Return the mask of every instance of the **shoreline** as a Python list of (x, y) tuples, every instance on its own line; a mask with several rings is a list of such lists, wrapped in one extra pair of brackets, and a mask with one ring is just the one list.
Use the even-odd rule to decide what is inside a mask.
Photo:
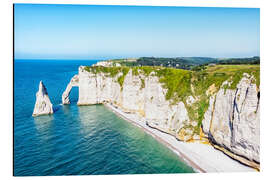
[(213, 146), (196, 142), (192, 142), (188, 143), (179, 141), (173, 136), (150, 127), (146, 125), (143, 121), (139, 120), (140, 118), (136, 114), (128, 113), (123, 112), (121, 109), (115, 107), (109, 103), (105, 103), (104, 106), (113, 112), (118, 116), (122, 118), (145, 131), (145, 132), (170, 149), (183, 161), (188, 165), (192, 167), (195, 172), (200, 172), (204, 173), (211, 172), (256, 172), (256, 170), (250, 167), (244, 165), (235, 160), (232, 159), (220, 151), (215, 149)]

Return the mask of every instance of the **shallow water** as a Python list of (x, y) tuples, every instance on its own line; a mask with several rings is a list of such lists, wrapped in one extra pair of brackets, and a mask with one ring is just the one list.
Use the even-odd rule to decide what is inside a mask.
[[(71, 77), (77, 73), (79, 65), (91, 65), (97, 61), (66, 61), (15, 60), (14, 67), (14, 73), (15, 77), (14, 84), (14, 176), (60, 175), (79, 175), (102, 174), (134, 174), (157, 173), (186, 173), (193, 172), (192, 168), (188, 166), (180, 160), (176, 154), (142, 130), (117, 116), (102, 105), (84, 106), (77, 106), (76, 104), (78, 97), (78, 88), (72, 89), (70, 98), (71, 105), (61, 105), (61, 96)], [(39, 80), (42, 80), (47, 88), (51, 101), (54, 105), (55, 114), (48, 116), (41, 116), (33, 118), (31, 115), (35, 104), (35, 94), (38, 89)]]

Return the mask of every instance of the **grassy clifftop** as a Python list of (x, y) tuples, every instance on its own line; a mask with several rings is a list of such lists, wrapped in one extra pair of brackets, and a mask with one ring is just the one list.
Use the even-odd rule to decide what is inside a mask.
[[(149, 76), (151, 72), (154, 72), (154, 75), (160, 77), (160, 82), (164, 84), (164, 87), (168, 89), (166, 97), (168, 100), (172, 98), (180, 98), (179, 100), (185, 97), (185, 95), (200, 94), (205, 92), (213, 83), (218, 90), (222, 83), (227, 80), (231, 82), (231, 85), (225, 88), (234, 89), (242, 77), (244, 72), (254, 76), (258, 88), (260, 84), (260, 69), (259, 65), (216, 65), (214, 66), (207, 66), (205, 70), (199, 71), (193, 71), (180, 69), (161, 67), (148, 66), (136, 67), (128, 67), (124, 66), (118, 67), (88, 66), (84, 67), (86, 71), (94, 73), (103, 73), (110, 77), (114, 77), (121, 72), (121, 74), (119, 82), (122, 87), (125, 75), (131, 70), (134, 75), (142, 74), (145, 76)], [(191, 86), (194, 86), (194, 91), (196, 92), (191, 92)]]
[[(209, 97), (220, 89), (224, 81), (230, 82), (230, 84), (223, 87), (225, 89), (235, 89), (238, 83), (242, 78), (244, 73), (250, 74), (254, 77), (254, 81), (259, 89), (260, 83), (260, 65), (215, 65), (213, 66), (208, 66), (204, 69), (200, 71), (194, 71), (179, 69), (153, 66), (131, 67), (124, 66), (118, 67), (107, 67), (99, 66), (89, 67), (85, 67), (86, 71), (94, 73), (103, 73), (107, 76), (114, 77), (118, 74), (118, 78), (117, 80), (122, 88), (126, 74), (131, 70), (132, 70), (133, 75), (144, 75), (140, 77), (142, 84), (143, 89), (145, 81), (144, 77), (151, 76), (159, 76), (159, 82), (168, 90), (166, 94), (166, 99), (170, 101), (172, 105), (180, 101), (184, 102), (189, 114), (190, 119), (197, 122), (197, 126), (194, 130), (194, 134), (199, 134), (202, 121), (205, 113), (208, 108), (209, 104)], [(196, 98), (196, 102), (191, 105), (187, 105), (186, 101), (189, 96), (192, 96)]]

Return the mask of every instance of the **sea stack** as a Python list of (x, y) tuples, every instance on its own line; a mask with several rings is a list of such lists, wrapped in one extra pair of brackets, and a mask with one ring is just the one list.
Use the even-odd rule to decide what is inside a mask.
[(34, 109), (32, 116), (37, 116), (42, 115), (53, 114), (53, 109), (52, 104), (49, 98), (47, 90), (45, 86), (41, 80), (39, 84), (39, 89), (37, 93), (36, 94), (36, 101)]

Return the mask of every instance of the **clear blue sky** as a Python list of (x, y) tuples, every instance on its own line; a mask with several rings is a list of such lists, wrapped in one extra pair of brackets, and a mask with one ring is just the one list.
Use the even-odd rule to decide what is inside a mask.
[(211, 8), (189, 7), (162, 7), (140, 6), (104, 6), (82, 5), (57, 5), (15, 4), (14, 30), (15, 40), (15, 58), (20, 59), (50, 58), (59, 59), (95, 59), (148, 56), (163, 57), (198, 56), (217, 57), (245, 57), (259, 55), (260, 24), (260, 10), (256, 8)]

